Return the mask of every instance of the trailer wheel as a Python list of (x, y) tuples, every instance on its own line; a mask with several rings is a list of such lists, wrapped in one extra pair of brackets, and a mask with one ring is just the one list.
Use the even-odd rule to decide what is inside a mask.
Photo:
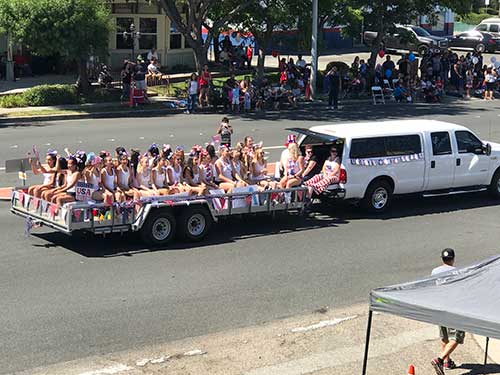
[(209, 213), (206, 208), (200, 207), (193, 207), (191, 208), (187, 208), (181, 213), (179, 221), (179, 235), (183, 238), (190, 241), (201, 241), (207, 235), (210, 230), (212, 223), (212, 219)]
[(170, 242), (174, 239), (176, 230), (176, 221), (174, 216), (170, 211), (158, 210), (158, 212), (152, 212), (144, 224), (140, 231), (142, 240), (148, 244), (155, 246), (164, 245)]

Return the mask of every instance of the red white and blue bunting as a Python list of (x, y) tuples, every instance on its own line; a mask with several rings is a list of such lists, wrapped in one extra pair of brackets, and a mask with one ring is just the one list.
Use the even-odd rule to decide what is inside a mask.
[(424, 159), (424, 153), (417, 153), (419, 154), (414, 154), (397, 156), (380, 158), (358, 158), (350, 159), (351, 165), (362, 166), (375, 166), (392, 165), (416, 161)]

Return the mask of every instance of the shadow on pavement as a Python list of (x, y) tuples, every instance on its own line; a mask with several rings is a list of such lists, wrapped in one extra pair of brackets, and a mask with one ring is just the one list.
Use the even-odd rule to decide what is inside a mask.
[(223, 219), (213, 226), (210, 234), (204, 241), (196, 243), (174, 242), (163, 248), (149, 248), (143, 243), (137, 233), (127, 233), (122, 236), (115, 234), (104, 237), (85, 233), (76, 234), (70, 237), (58, 232), (38, 233), (31, 234), (48, 242), (46, 244), (33, 246), (43, 248), (62, 247), (75, 252), (86, 257), (101, 257), (130, 256), (141, 253), (159, 251), (192, 250), (209, 246), (232, 243), (244, 239), (249, 239), (270, 236), (292, 232), (302, 232), (322, 228), (332, 228), (349, 222), (345, 220), (331, 217), (307, 217), (296, 214), (279, 213), (275, 216), (261, 215), (248, 217)]
[(487, 194), (478, 193), (457, 196), (425, 198), (411, 196), (398, 198), (394, 201), (392, 210), (387, 213), (376, 216), (365, 213), (362, 209), (351, 204), (345, 203), (315, 204), (311, 213), (307, 217), (296, 214), (279, 213), (275, 216), (260, 215), (228, 218), (222, 220), (213, 226), (210, 234), (203, 242), (193, 243), (174, 242), (166, 247), (152, 249), (143, 244), (137, 233), (127, 233), (122, 236), (116, 234), (103, 237), (85, 233), (78, 233), (70, 237), (58, 232), (34, 233), (31, 234), (48, 242), (46, 244), (33, 246), (45, 248), (62, 247), (75, 252), (86, 257), (103, 257), (126, 256), (148, 252), (168, 250), (168, 251), (189, 250), (222, 244), (234, 243), (240, 240), (264, 237), (270, 237), (271, 241), (273, 235), (291, 232), (306, 232), (312, 230), (324, 228), (335, 228), (352, 221), (369, 219), (374, 220), (387, 220), (459, 211), (478, 208), (500, 206), (500, 201), (490, 198)]
[(448, 213), (470, 209), (500, 206), (500, 201), (491, 197), (484, 191), (479, 193), (457, 194), (458, 195), (425, 198), (416, 195), (396, 197), (393, 202), (392, 207), (388, 212), (376, 215), (367, 213), (356, 205), (343, 203), (339, 205), (333, 202), (317, 209), (317, 211), (325, 213), (327, 212), (334, 213), (340, 218), (347, 220), (370, 219), (387, 220), (444, 213)]
[(494, 374), (500, 374), (500, 365), (496, 364), (488, 364), (485, 366), (482, 364), (475, 364), (465, 363), (458, 367), (460, 369), (471, 370), (467, 372), (462, 372), (461, 375), (473, 375)]

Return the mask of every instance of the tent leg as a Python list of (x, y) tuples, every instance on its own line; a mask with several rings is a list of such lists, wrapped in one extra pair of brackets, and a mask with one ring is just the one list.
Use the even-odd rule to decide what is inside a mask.
[(365, 348), (362, 371), (362, 375), (366, 375), (368, 357), (369, 345), (371, 331), (371, 327), (373, 311), (369, 309), (369, 311), (366, 336), (365, 347)]
[(489, 342), (489, 337), (486, 337), (485, 355), (484, 359), (483, 374), (484, 375), (486, 374), (486, 370), (488, 354)]

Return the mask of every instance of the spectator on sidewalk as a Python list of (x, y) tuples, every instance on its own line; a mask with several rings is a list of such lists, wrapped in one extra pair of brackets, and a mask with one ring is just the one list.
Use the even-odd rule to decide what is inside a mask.
[(186, 113), (189, 114), (195, 112), (198, 97), (198, 93), (199, 89), (198, 84), (198, 78), (196, 73), (192, 73), (189, 81), (188, 82), (188, 101)]
[[(386, 60), (382, 65), (384, 75), (385, 76), (383, 77), (388, 79), (393, 76), (393, 75), (395, 69), (395, 65), (393, 61), (391, 59), (390, 55), (386, 55)], [(389, 71), (391, 72), (389, 76), (387, 73)]]
[(305, 60), (304, 60), (302, 55), (300, 54), (298, 54), (298, 60), (296, 62), (296, 66), (303, 70), (306, 66), (307, 65)]
[(137, 63), (134, 68), (134, 73), (133, 77), (135, 85), (135, 89), (143, 91), (145, 100), (147, 100), (147, 89), (146, 78), (147, 68), (143, 65), (145, 65), (145, 61), (140, 54), (137, 58)]
[(208, 96), (209, 86), (212, 80), (212, 78), (208, 68), (208, 65), (205, 64), (201, 73), (199, 77), (199, 101), (200, 107), (203, 107), (206, 103), (207, 107), (209, 104), (209, 100)]
[[(448, 369), (452, 369), (456, 368), (456, 365), (450, 356), (452, 354), (459, 344), (463, 344), (465, 335), (465, 332), (450, 328), (440, 326), (439, 328), (441, 340), (441, 353), (439, 357), (433, 359), (431, 363), (438, 375), (444, 375), (444, 368)], [(454, 266), (455, 258), (455, 254), (454, 250), (450, 248), (446, 248), (441, 252), (442, 265), (437, 267), (432, 270), (431, 275), (433, 276), (452, 271), (456, 269)]]
[(129, 60), (124, 60), (124, 63), (121, 70), (120, 74), (122, 85), (122, 90), (121, 101), (126, 101), (130, 100), (130, 89), (132, 77), (133, 69), (133, 64), (128, 61)]
[(157, 51), (155, 47), (154, 47), (148, 52), (147, 57), (147, 61), (149, 62), (153, 62), (153, 60), (158, 61), (158, 55)]
[(338, 110), (338, 100), (339, 94), (341, 87), (341, 78), (336, 66), (333, 66), (331, 70), (327, 73), (329, 88), (329, 92), (328, 109), (333, 109)]

